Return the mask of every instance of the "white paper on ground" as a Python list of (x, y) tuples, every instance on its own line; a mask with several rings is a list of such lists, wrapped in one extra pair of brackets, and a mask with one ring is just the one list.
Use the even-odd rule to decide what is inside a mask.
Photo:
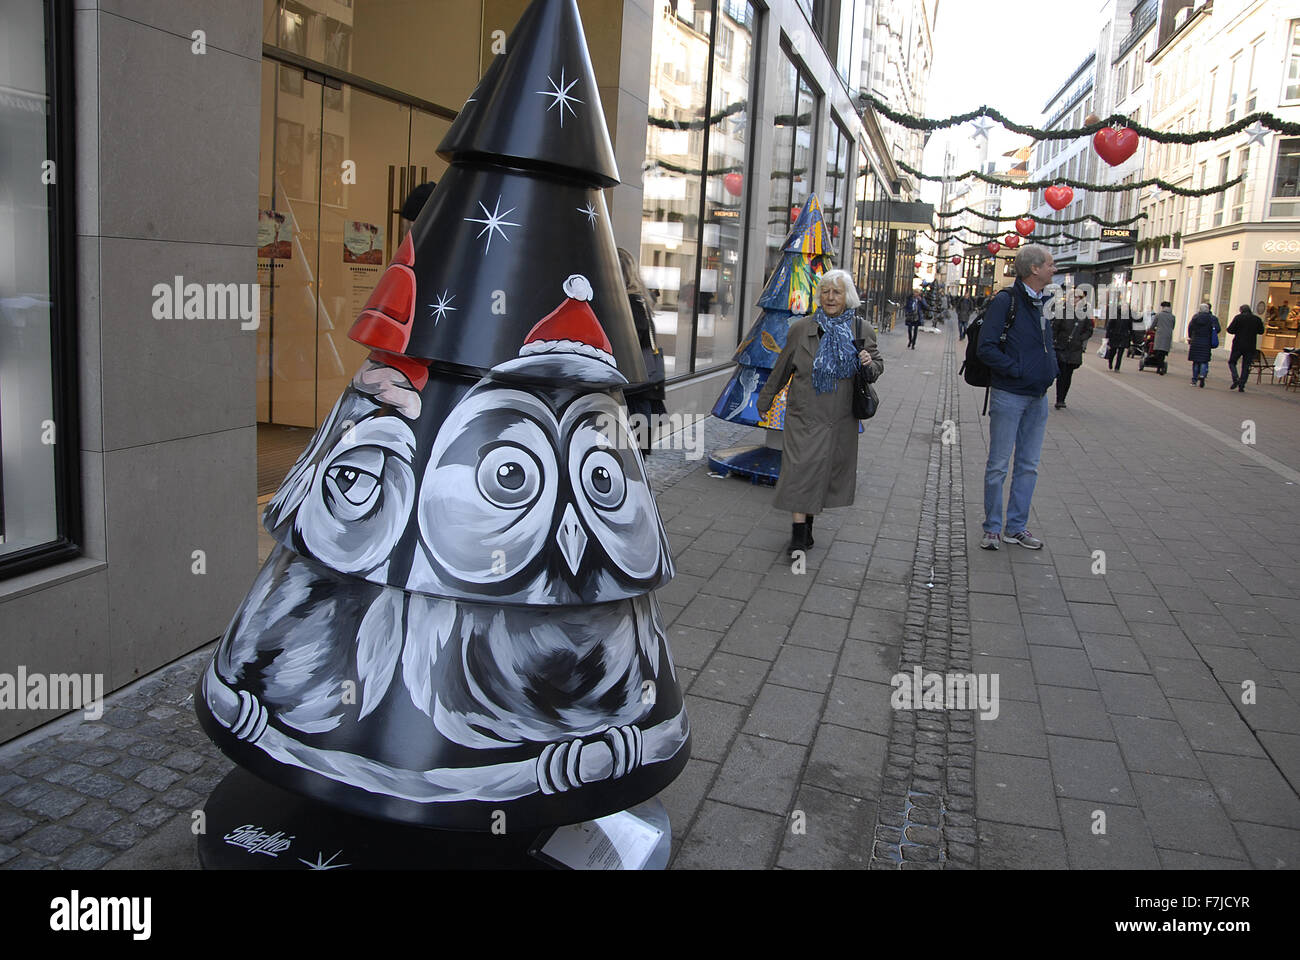
[(538, 852), (572, 869), (591, 870), (641, 870), (662, 837), (664, 831), (628, 812), (624, 811), (600, 819), (557, 828)]

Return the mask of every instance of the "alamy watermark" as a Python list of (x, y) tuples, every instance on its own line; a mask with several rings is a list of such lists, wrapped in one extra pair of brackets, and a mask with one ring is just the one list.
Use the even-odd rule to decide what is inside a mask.
[(86, 720), (99, 720), (103, 714), (104, 674), (29, 673), (24, 665), (19, 665), (15, 674), (0, 673), (0, 710), (58, 710), (63, 711), (82, 710)]
[(999, 698), (999, 674), (924, 673), (918, 665), (909, 673), (896, 673), (889, 682), (894, 689), (890, 701), (892, 708), (898, 710), (979, 710), (982, 719), (995, 720), (1000, 713)]
[(1047, 285), (1042, 292), (1050, 298), (1043, 304), (1043, 315), (1048, 321), (1057, 319), (1078, 320), (1140, 319), (1143, 312), (1132, 304), (1127, 286), (1076, 284), (1071, 282), (1063, 285), (1054, 283)]
[(644, 449), (652, 445), (654, 449), (684, 450), (686, 461), (702, 460), (705, 451), (704, 422), (709, 415), (681, 413), (656, 415), (632, 414), (625, 418), (603, 413), (597, 417), (596, 428), (604, 440), (601, 446), (627, 449), (634, 446), (638, 449)]
[(159, 320), (193, 319), (202, 320), (240, 319), (240, 329), (248, 331), (257, 329), (260, 321), (260, 285), (255, 283), (186, 283), (181, 275), (176, 275), (171, 283), (160, 282), (154, 285), (151, 292), (153, 299), (152, 316)]

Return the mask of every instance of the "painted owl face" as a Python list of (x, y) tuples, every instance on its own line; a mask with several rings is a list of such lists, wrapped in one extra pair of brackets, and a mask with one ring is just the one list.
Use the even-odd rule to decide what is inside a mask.
[(485, 381), (468, 393), (443, 424), (426, 465), (417, 507), (420, 541), (407, 589), (472, 599), (489, 597), (500, 602), (559, 604), (602, 602), (641, 594), (672, 576), (671, 559), (637, 449), (629, 440), (623, 407), (603, 391), (578, 394)]

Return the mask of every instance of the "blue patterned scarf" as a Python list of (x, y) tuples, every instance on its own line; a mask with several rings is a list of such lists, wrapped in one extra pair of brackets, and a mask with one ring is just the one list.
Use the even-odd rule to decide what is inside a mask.
[(854, 345), (850, 328), (853, 312), (846, 309), (836, 318), (829, 317), (819, 308), (813, 317), (823, 331), (813, 366), (812, 380), (817, 394), (832, 392), (836, 389), (837, 381), (853, 375), (858, 365), (857, 351)]

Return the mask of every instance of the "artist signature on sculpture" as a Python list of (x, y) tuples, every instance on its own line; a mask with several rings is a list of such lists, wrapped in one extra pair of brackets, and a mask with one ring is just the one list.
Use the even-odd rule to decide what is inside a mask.
[(250, 853), (259, 853), (273, 857), (288, 849), (295, 836), (287, 836), (280, 830), (271, 835), (257, 825), (247, 824), (236, 828), (222, 838), (226, 843), (246, 849)]

